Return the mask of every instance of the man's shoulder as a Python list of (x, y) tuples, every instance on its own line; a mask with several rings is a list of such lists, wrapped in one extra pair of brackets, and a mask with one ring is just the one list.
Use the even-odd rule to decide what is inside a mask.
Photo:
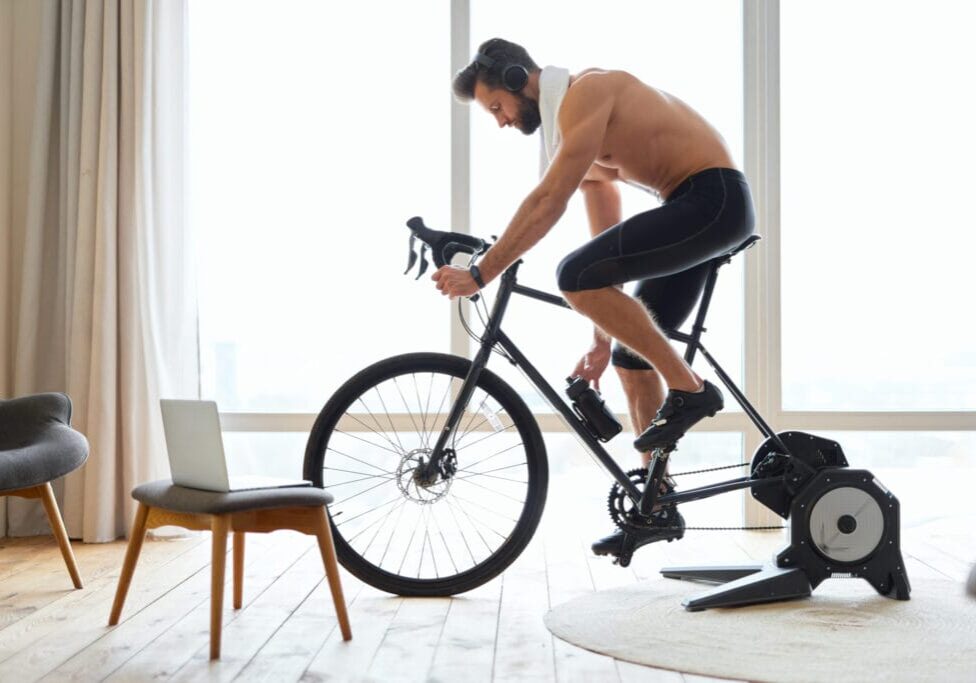
[(582, 70), (573, 76), (570, 86), (570, 90), (577, 86), (584, 85), (591, 87), (601, 86), (606, 87), (618, 86), (623, 84), (632, 83), (637, 81), (636, 77), (626, 71), (617, 69), (609, 69), (597, 67), (593, 67)]
[(637, 80), (625, 71), (592, 68), (581, 71), (575, 76), (566, 93), (559, 111), (559, 117), (561, 121), (567, 117), (574, 118), (581, 115), (590, 110), (603, 107), (613, 100), (615, 96), (630, 84)]

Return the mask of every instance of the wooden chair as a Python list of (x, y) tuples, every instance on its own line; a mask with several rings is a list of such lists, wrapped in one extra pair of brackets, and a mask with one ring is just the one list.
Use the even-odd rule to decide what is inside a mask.
[(323, 561), (343, 639), (351, 640), (351, 631), (339, 577), (331, 530), (325, 508), (334, 499), (327, 491), (313, 487), (298, 487), (254, 490), (225, 493), (205, 491), (178, 486), (166, 479), (137, 486), (131, 493), (139, 505), (131, 533), (109, 621), (110, 627), (118, 622), (147, 529), (170, 525), (180, 526), (188, 529), (212, 531), (211, 616), (210, 659), (219, 659), (220, 653), (227, 536), (233, 532), (233, 608), (241, 609), (243, 597), (244, 536), (247, 531), (264, 533), (282, 529), (290, 529), (316, 536)]
[(82, 581), (50, 482), (80, 467), (88, 458), (88, 442), (83, 435), (70, 427), (72, 405), (67, 395), (59, 393), (46, 393), (0, 401), (0, 497), (9, 496), (42, 500), (48, 519), (75, 588), (82, 589)]

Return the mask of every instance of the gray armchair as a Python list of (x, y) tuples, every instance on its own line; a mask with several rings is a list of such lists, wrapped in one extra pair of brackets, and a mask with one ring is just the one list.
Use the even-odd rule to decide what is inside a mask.
[(47, 393), (0, 401), (0, 496), (14, 496), (24, 498), (39, 498), (43, 504), (75, 588), (81, 588), (82, 584), (75, 560), (50, 482), (80, 467), (88, 458), (88, 442), (84, 436), (70, 427), (71, 401), (65, 394)]

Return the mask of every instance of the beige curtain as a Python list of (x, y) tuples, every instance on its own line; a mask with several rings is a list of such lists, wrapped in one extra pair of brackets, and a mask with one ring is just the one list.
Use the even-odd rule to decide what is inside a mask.
[[(184, 175), (186, 66), (186, 5), (184, 0), (26, 0), (13, 2), (11, 60), (8, 218), (0, 227), (5, 253), (0, 262), (0, 308), (5, 324), (0, 330), (0, 397), (52, 390), (67, 391), (75, 406), (73, 425), (87, 435), (92, 449), (87, 466), (64, 479), (62, 508), (69, 534), (87, 541), (108, 541), (126, 533), (132, 513), (131, 487), (168, 473), (158, 406), (159, 396), (196, 396), (199, 389), (192, 247), (187, 231)], [(27, 501), (8, 501), (6, 531), (11, 534), (47, 532), (41, 511)]]

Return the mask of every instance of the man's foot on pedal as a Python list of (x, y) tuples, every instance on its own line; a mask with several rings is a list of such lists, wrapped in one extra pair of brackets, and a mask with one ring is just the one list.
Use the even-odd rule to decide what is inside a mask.
[(705, 379), (702, 391), (696, 392), (689, 392), (671, 389), (651, 425), (634, 442), (635, 449), (644, 452), (675, 443), (690, 428), (706, 416), (713, 416), (724, 407), (723, 395), (715, 385)]
[[(684, 519), (677, 510), (672, 510), (666, 516), (655, 512), (655, 522), (661, 526), (650, 526), (644, 531), (631, 534), (635, 540), (633, 550), (654, 542), (666, 540), (669, 542), (683, 537), (685, 525)], [(619, 529), (615, 532), (595, 542), (591, 546), (592, 552), (596, 555), (620, 555), (623, 547), (625, 532)]]

